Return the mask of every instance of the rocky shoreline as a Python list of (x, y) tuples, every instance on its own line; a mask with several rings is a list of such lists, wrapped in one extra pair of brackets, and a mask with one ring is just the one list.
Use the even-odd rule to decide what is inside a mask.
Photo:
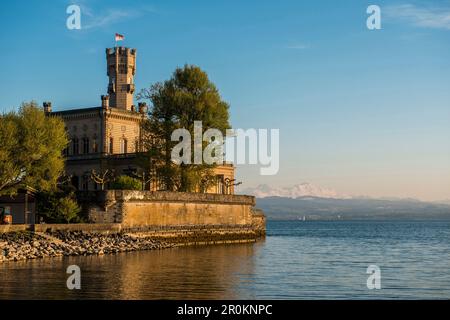
[(176, 246), (174, 244), (152, 239), (149, 237), (138, 237), (125, 233), (103, 234), (90, 232), (76, 231), (58, 231), (50, 233), (37, 233), (26, 231), (5, 233), (0, 234), (0, 263), (10, 261), (17, 261), (49, 257), (97, 255), (144, 250), (155, 250), (168, 248)]

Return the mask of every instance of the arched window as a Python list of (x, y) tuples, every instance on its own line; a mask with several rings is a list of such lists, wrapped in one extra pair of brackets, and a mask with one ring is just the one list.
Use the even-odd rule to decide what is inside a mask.
[(82, 190), (88, 190), (88, 188), (89, 184), (88, 186), (89, 177), (85, 174), (84, 176), (83, 174), (82, 181)]
[(216, 189), (218, 194), (225, 194), (224, 176), (225, 175), (218, 175), (216, 176), (217, 182)]
[(121, 138), (120, 145), (120, 153), (125, 154), (127, 153), (127, 139), (123, 138), (122, 140)]
[(136, 153), (139, 152), (139, 142), (136, 138), (135, 143), (135, 151)]
[(71, 183), (75, 188), (77, 191), (79, 188), (79, 180), (78, 176), (72, 176), (71, 181)]
[(98, 151), (98, 147), (97, 140), (94, 138), (92, 141), (92, 149), (93, 153), (97, 153)]
[(79, 153), (79, 142), (78, 137), (77, 139), (76, 137), (72, 139), (72, 150), (74, 155), (78, 155)]
[(89, 138), (86, 138), (86, 137), (82, 139), (83, 143), (83, 154), (88, 154), (89, 152)]
[(111, 136), (109, 139), (109, 153), (112, 154), (114, 149), (113, 148), (113, 139)]

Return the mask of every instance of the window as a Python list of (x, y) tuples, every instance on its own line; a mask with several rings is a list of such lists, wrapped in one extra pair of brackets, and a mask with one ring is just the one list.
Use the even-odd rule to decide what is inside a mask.
[(89, 179), (87, 175), (84, 175), (82, 178), (82, 190), (88, 190), (88, 183)]
[(113, 139), (114, 138), (110, 137), (109, 142), (109, 153), (112, 154), (113, 152)]
[(89, 138), (83, 138), (83, 154), (88, 154), (89, 152)]
[(74, 155), (78, 155), (79, 153), (79, 142), (78, 138), (74, 138), (72, 141), (72, 150)]
[(224, 181), (225, 188), (224, 186), (225, 195), (226, 194), (231, 194), (231, 186), (232, 184), (230, 179), (229, 178), (225, 178)]
[(77, 191), (79, 187), (79, 180), (78, 176), (73, 176), (71, 179), (71, 183), (75, 188)]
[(127, 139), (121, 139), (120, 148), (120, 153), (124, 154), (127, 153)]
[(216, 180), (217, 178), (217, 184), (216, 189), (218, 194), (225, 194), (224, 181), (224, 175), (217, 175)]
[(120, 74), (126, 74), (127, 72), (127, 65), (125, 64), (119, 64), (118, 66), (118, 70)]
[(135, 140), (135, 151), (136, 153), (139, 152), (139, 141), (137, 140)]
[(93, 139), (92, 146), (92, 151), (95, 153), (99, 152), (98, 151), (98, 147), (97, 140), (95, 139)]

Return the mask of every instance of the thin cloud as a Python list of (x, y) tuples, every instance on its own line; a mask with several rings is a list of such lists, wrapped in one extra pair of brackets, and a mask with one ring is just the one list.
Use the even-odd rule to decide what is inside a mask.
[(153, 7), (146, 6), (136, 9), (109, 8), (101, 13), (94, 12), (93, 9), (83, 4), (80, 4), (81, 10), (82, 28), (85, 29), (104, 28), (120, 22), (127, 21), (141, 16), (147, 13), (154, 13), (156, 12)]
[(393, 19), (405, 21), (413, 25), (420, 27), (450, 30), (450, 7), (419, 7), (415, 5), (411, 4), (402, 4), (400, 5), (393, 5), (389, 6), (382, 10), (388, 18)]

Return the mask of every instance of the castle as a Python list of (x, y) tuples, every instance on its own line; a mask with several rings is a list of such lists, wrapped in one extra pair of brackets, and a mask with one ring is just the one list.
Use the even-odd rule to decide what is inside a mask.
[[(148, 108), (144, 102), (134, 106), (133, 97), (135, 90), (134, 77), (136, 70), (136, 49), (123, 47), (106, 48), (107, 74), (109, 79), (107, 95), (101, 95), (101, 106), (53, 112), (51, 102), (44, 102), (43, 106), (46, 114), (50, 116), (59, 116), (64, 120), (70, 142), (64, 153), (66, 160), (66, 172), (71, 178), (72, 185), (78, 190), (99, 190), (99, 185), (91, 179), (92, 169), (99, 173), (112, 169), (116, 175), (129, 174), (137, 171), (138, 167), (135, 160), (139, 152), (144, 152), (141, 141), (141, 125), (147, 116)], [(234, 167), (231, 163), (215, 167), (214, 172), (217, 182), (205, 192), (207, 193), (226, 194), (234, 194)], [(146, 190), (155, 191), (165, 190), (157, 176), (144, 186)]]
[(37, 232), (58, 231), (77, 231), (101, 233), (119, 233), (123, 232), (143, 234), (170, 242), (189, 244), (251, 242), (265, 236), (265, 218), (262, 212), (255, 208), (255, 197), (234, 194), (234, 167), (231, 163), (214, 167), (216, 183), (204, 192), (168, 192), (158, 177), (142, 184), (145, 190), (113, 190), (106, 185), (106, 190), (90, 176), (94, 169), (98, 174), (110, 169), (116, 175), (133, 175), (139, 168), (136, 160), (143, 149), (141, 125), (147, 118), (148, 111), (146, 103), (133, 104), (133, 95), (135, 91), (134, 77), (136, 69), (136, 50), (123, 47), (106, 49), (107, 73), (109, 80), (107, 94), (101, 96), (101, 106), (53, 112), (51, 103), (44, 101), (44, 111), (47, 116), (57, 116), (63, 119), (70, 142), (64, 152), (66, 160), (66, 174), (71, 177), (71, 184), (79, 191), (89, 191), (76, 193), (88, 223), (66, 224), (36, 224), (36, 201), (26, 193), (24, 199), (6, 199), (3, 204), (12, 213), (14, 225), (0, 226), (0, 233), (5, 232), (29, 230)]

